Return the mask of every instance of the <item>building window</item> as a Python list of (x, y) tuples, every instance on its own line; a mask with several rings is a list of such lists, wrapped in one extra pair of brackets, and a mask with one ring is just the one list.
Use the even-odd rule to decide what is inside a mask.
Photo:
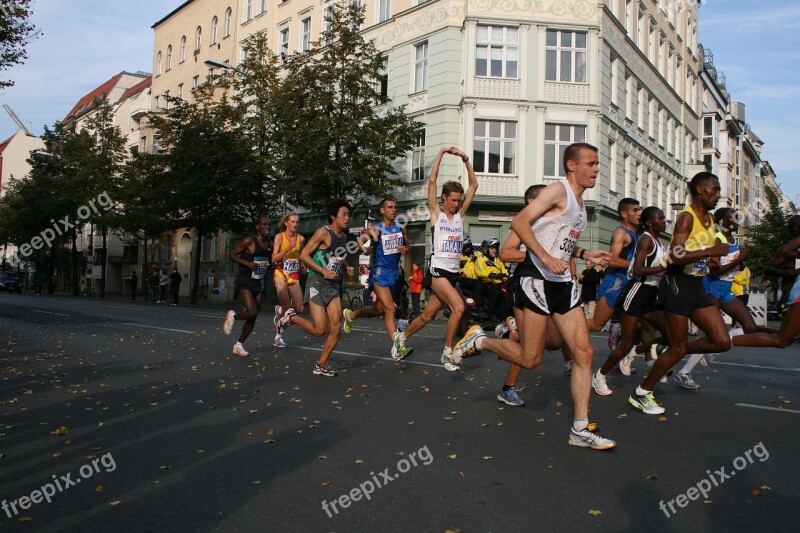
[(334, 5), (330, 5), (325, 8), (324, 13), (324, 27), (325, 41), (326, 45), (330, 45), (333, 41), (332, 30), (333, 21), (335, 16), (334, 11)]
[(389, 19), (391, 15), (390, 12), (390, 0), (379, 0), (379, 5), (378, 22), (382, 22)]
[(377, 90), (381, 97), (388, 98), (388, 57), (383, 56), (381, 66), (379, 73)]
[(645, 107), (646, 99), (645, 88), (639, 87), (638, 95), (637, 118), (637, 125), (640, 130), (644, 130), (645, 121)]
[(216, 44), (217, 42), (218, 19), (215, 15), (212, 19), (211, 24), (211, 29), (210, 44)]
[(182, 83), (178, 85), (177, 96), (177, 98), (182, 99), (183, 99), (183, 92), (184, 84)]
[(170, 91), (166, 90), (168, 91), (164, 91), (164, 109), (168, 111), (170, 104), (170, 99), (169, 101), (170, 95)]
[(202, 251), (201, 256), (201, 262), (212, 262), (218, 260), (218, 239), (216, 235), (204, 238)]
[(289, 51), (289, 28), (286, 28), (280, 31), (280, 51), (281, 65), (286, 64), (288, 59)]
[(476, 76), (507, 78), (518, 78), (518, 29), (513, 27), (491, 26), (477, 26), (476, 71)]
[(414, 92), (417, 92), (427, 90), (428, 64), (428, 42), (427, 41), (418, 44), (414, 46), (415, 54), (414, 87)]
[(267, 10), (267, 0), (260, 0), (260, 6), (259, 13), (265, 13)]
[(618, 157), (616, 144), (612, 141), (609, 141), (609, 186), (610, 190), (614, 192), (618, 190), (617, 183), (617, 170)]
[(644, 7), (640, 2), (639, 7), (638, 19), (637, 36), (637, 46), (639, 47), (640, 51), (645, 52), (646, 39), (647, 31), (647, 23), (646, 12)]
[(240, 50), (240, 61), (241, 63), (245, 62), (248, 56), (248, 52), (246, 47), (242, 46)]
[(547, 30), (546, 70), (546, 81), (586, 83), (586, 58), (587, 54), (585, 33), (556, 30)]
[(161, 75), (162, 71), (162, 53), (159, 51), (157, 55), (156, 64), (156, 76), (157, 76)]
[(715, 124), (714, 117), (709, 115), (704, 117), (703, 118), (702, 149), (716, 149), (716, 143)]
[(411, 181), (421, 181), (426, 178), (425, 165), (425, 146), (426, 142), (425, 137), (425, 128), (422, 128), (417, 131), (416, 139), (412, 154), (412, 162)]
[(626, 71), (625, 76), (625, 116), (628, 120), (632, 120), (633, 106), (634, 87), (633, 78), (630, 73)]
[(625, 25), (628, 35), (632, 37), (633, 35), (634, 22), (636, 13), (635, 12), (635, 2), (632, 0), (626, 0), (626, 16)]
[(167, 49), (166, 64), (166, 70), (169, 71), (172, 67), (172, 51), (173, 53), (172, 45), (169, 45)]
[(310, 50), (311, 40), (311, 18), (307, 17), (301, 21), (301, 52), (307, 52)]
[(253, 13), (253, 0), (244, 0), (243, 21), (244, 23), (252, 19)]
[(563, 167), (563, 157), (566, 147), (576, 142), (584, 142), (586, 127), (581, 125), (551, 124), (545, 124), (545, 151), (544, 172), (545, 178), (555, 178), (566, 177), (566, 173)]
[(612, 55), (611, 62), (611, 104), (615, 106), (615, 107), (619, 107), (619, 65), (620, 61), (616, 56)]
[(180, 43), (179, 56), (179, 62), (184, 62), (186, 58), (186, 52), (187, 40), (185, 34), (181, 39)]
[(655, 100), (650, 98), (648, 108), (648, 134), (650, 138), (655, 139), (656, 135), (655, 126), (656, 128), (656, 118), (657, 104)]
[(200, 26), (198, 26), (195, 33), (195, 36), (194, 51), (198, 53), (201, 47), (202, 34), (202, 30)]
[(628, 154), (624, 154), (623, 158), (624, 186), (624, 197), (630, 197), (631, 184), (633, 180), (631, 172), (630, 156)]
[(232, 27), (232, 9), (228, 8), (225, 13), (224, 26), (224, 32), (223, 36), (226, 37), (230, 36)]
[(514, 174), (516, 170), (516, 149), (517, 137), (516, 132), (517, 126), (516, 122), (484, 120), (475, 120), (474, 127), (474, 145), (473, 164), (475, 172), (491, 174)]
[(195, 75), (192, 79), (192, 88), (193, 90), (197, 88), (199, 85), (199, 75)]

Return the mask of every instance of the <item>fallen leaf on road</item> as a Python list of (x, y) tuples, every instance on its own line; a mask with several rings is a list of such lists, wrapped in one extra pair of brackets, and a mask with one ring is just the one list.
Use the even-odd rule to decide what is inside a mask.
[(104, 488), (102, 485), (97, 485), (94, 490), (99, 493), (103, 492)]
[(331, 485), (331, 482), (327, 481), (323, 482), (322, 482), (320, 486), (324, 488), (325, 487), (327, 487)]
[(110, 503), (111, 506), (116, 506), (120, 504), (122, 502), (119, 500), (115, 500), (111, 502)]
[(756, 488), (752, 489), (752, 495), (755, 496), (759, 496), (761, 495), (761, 491), (759, 488)]
[(357, 464), (363, 464), (363, 461), (359, 459), (358, 459), (354, 462)]
[(55, 430), (50, 434), (58, 436), (61, 435), (65, 435), (69, 434), (69, 429), (65, 426), (61, 426)]
[(714, 503), (713, 500), (707, 499), (702, 502), (705, 504), (710, 505)]
[(667, 417), (662, 415), (663, 416), (659, 416), (658, 419), (659, 422), (666, 422), (668, 420)]
[(326, 460), (327, 458), (327, 456), (323, 455), (321, 455), (317, 458), (321, 460)]
[(453, 454), (448, 456), (448, 459), (455, 460), (457, 458), (457, 454)]
[(659, 479), (657, 475), (653, 474), (650, 475), (646, 477), (648, 478), (645, 479), (652, 480), (657, 480)]
[(171, 469), (171, 466), (167, 465), (161, 465), (160, 468), (160, 470), (166, 470)]
[(587, 513), (593, 516), (600, 516), (602, 513), (602, 511), (591, 509)]
[(483, 456), (484, 461), (485, 460), (489, 460), (493, 459), (493, 457), (488, 455), (487, 456)]

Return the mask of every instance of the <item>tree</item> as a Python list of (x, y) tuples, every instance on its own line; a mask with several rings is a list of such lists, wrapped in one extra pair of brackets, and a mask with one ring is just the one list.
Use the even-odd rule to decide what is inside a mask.
[[(26, 45), (38, 35), (35, 26), (30, 23), (32, 0), (14, 0), (0, 3), (0, 71), (4, 71), (18, 64), (22, 64), (27, 57)], [(15, 85), (13, 80), (0, 80), (0, 89)]]
[(762, 209), (761, 222), (757, 225), (744, 228), (744, 232), (750, 252), (750, 258), (747, 263), (754, 277), (760, 277), (763, 273), (764, 269), (774, 256), (777, 250), (791, 238), (787, 224), (789, 216), (784, 212), (781, 206), (781, 199), (777, 191), (765, 185), (765, 192), (768, 208)]
[(162, 113), (153, 115), (151, 121), (160, 138), (163, 150), (158, 156), (163, 173), (155, 186), (155, 193), (163, 199), (164, 215), (174, 227), (194, 228), (197, 243), (193, 258), (192, 303), (196, 303), (199, 280), (203, 238), (211, 233), (243, 223), (249, 215), (242, 210), (239, 194), (247, 177), (247, 161), (250, 156), (249, 145), (235, 126), (240, 117), (224, 93), (221, 98), (216, 98), (217, 88), (209, 82), (195, 89), (193, 103), (169, 96), (169, 109)]
[(371, 204), (374, 198), (384, 196), (404, 184), (393, 167), (393, 161), (404, 157), (412, 147), (420, 124), (407, 116), (402, 106), (389, 109), (390, 101), (382, 87), (385, 82), (384, 56), (377, 49), (372, 41), (366, 42), (358, 31), (364, 19), (364, 8), (349, 3), (336, 5), (328, 29), (306, 54), (293, 54), (286, 62), (288, 72), (282, 86), (281, 105), (276, 111), (278, 118), (278, 134), (284, 144), (283, 166), (290, 186), (285, 189), (288, 202), (314, 210), (321, 210), (333, 197), (347, 197), (355, 205)]

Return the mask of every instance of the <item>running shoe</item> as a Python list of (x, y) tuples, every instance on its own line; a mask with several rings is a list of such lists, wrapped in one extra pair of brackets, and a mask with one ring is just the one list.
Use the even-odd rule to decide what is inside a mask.
[(345, 333), (351, 334), (353, 321), (351, 317), (352, 313), (352, 309), (343, 309), (343, 316), (344, 320), (343, 329)]
[(516, 319), (512, 316), (510, 316), (506, 319), (505, 324), (506, 326), (510, 332), (516, 332), (517, 330), (517, 326)]
[(571, 361), (566, 361), (564, 364), (564, 375), (566, 376), (570, 376), (573, 364), (573, 361), (569, 360)]
[(407, 357), (413, 353), (414, 349), (414, 348), (407, 346), (403, 345), (398, 351), (396, 357), (393, 356), (393, 359), (398, 360), (398, 361), (403, 359)]
[(508, 405), (521, 407), (525, 406), (525, 402), (519, 396), (516, 387), (511, 387), (498, 393), (497, 397), (498, 401), (502, 402)]
[(636, 354), (635, 347), (632, 347), (630, 351), (624, 357), (619, 363), (619, 368), (621, 373), (626, 376), (630, 376), (632, 372), (631, 365)]
[(329, 364), (323, 365), (315, 361), (313, 372), (314, 375), (319, 375), (327, 377), (336, 377), (338, 374), (336, 370)]
[(508, 338), (510, 331), (508, 327), (503, 323), (501, 323), (496, 326), (495, 330), (495, 334), (496, 338), (501, 339)]
[(696, 390), (701, 387), (692, 379), (691, 373), (683, 374), (678, 372), (673, 375), (673, 380), (684, 388), (690, 390)]
[(475, 355), (478, 351), (477, 343), (479, 339), (487, 338), (483, 329), (478, 325), (473, 325), (459, 341), (453, 346), (453, 360), (456, 364), (460, 364), (463, 358)]
[(397, 321), (397, 325), (396, 326), (398, 331), (403, 332), (408, 328), (409, 324), (409, 320), (402, 319), (398, 319)]
[(603, 396), (608, 396), (613, 395), (613, 391), (607, 386), (606, 377), (601, 374), (599, 369), (592, 377), (592, 386), (597, 394)]
[(571, 428), (568, 444), (574, 446), (591, 448), (597, 450), (604, 450), (611, 449), (616, 447), (616, 442), (610, 439), (607, 439), (592, 432), (587, 428), (579, 431)]
[(276, 326), (282, 315), (283, 311), (283, 309), (281, 305), (276, 305), (274, 309), (275, 313), (275, 315), (273, 318), (273, 324)]
[(708, 366), (708, 364), (713, 364), (715, 360), (720, 354), (718, 353), (708, 353), (704, 355), (704, 359), (700, 360), (701, 365), (706, 366)]
[(404, 346), (404, 339), (402, 333), (399, 331), (395, 333), (391, 350), (391, 357), (396, 360), (401, 359), (399, 355), (401, 351)]
[(233, 350), (233, 354), (240, 357), (247, 357), (249, 354), (244, 348), (242, 344), (240, 342), (236, 342), (234, 345)]
[(622, 334), (621, 329), (621, 324), (616, 322), (611, 324), (608, 340), (608, 344), (609, 348), (613, 351), (620, 344)]
[(273, 343), (273, 346), (279, 348), (286, 348), (288, 347), (287, 343), (283, 340), (282, 336), (275, 336)]
[(226, 335), (230, 335), (232, 331), (233, 326), (235, 322), (235, 312), (232, 310), (227, 311), (225, 320), (223, 322), (222, 328), (222, 332)]
[(440, 360), (445, 369), (451, 372), (455, 372), (460, 370), (459, 366), (453, 362), (451, 355), (445, 349), (441, 356)]
[(291, 324), (290, 319), (297, 314), (291, 307), (284, 312), (282, 317), (277, 321), (276, 328), (276, 335), (280, 337)]
[(666, 410), (662, 407), (658, 406), (651, 390), (644, 395), (639, 395), (634, 392), (629, 398), (629, 403), (636, 408), (642, 411), (646, 414), (657, 415), (663, 414)]

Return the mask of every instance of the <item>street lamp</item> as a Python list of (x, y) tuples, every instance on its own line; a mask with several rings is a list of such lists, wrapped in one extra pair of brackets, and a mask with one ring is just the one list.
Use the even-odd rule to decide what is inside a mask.
[(670, 203), (670, 207), (671, 207), (673, 211), (681, 211), (685, 206), (685, 204), (681, 202), (672, 202), (674, 203)]
[(215, 68), (228, 69), (235, 70), (231, 65), (217, 60), (212, 58), (207, 58), (204, 62), (204, 64), (210, 67)]

